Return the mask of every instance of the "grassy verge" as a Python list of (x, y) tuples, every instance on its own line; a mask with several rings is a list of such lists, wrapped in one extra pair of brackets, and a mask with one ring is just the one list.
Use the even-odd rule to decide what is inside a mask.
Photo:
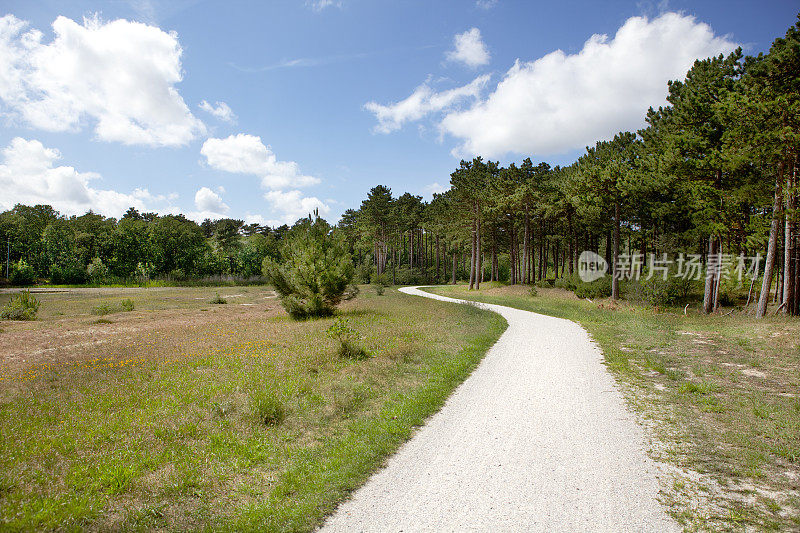
[[(132, 530), (197, 529), (249, 531), (310, 531), (352, 490), (361, 484), (445, 399), (470, 372), (507, 325), (499, 316), (466, 306), (444, 304), (387, 290), (382, 297), (366, 292), (343, 307), (342, 314), (361, 336), (359, 343), (371, 356), (359, 361), (338, 357), (336, 342), (324, 334), (332, 319), (303, 322), (289, 321), (267, 289), (255, 288), (241, 297), (225, 293), (229, 305), (208, 305), (217, 289), (171, 289), (133, 293), (86, 292), (42, 294), (41, 320), (31, 323), (5, 323), (0, 339), (0, 509), (0, 529)], [(123, 296), (136, 301), (136, 311), (115, 315), (112, 324), (96, 325), (90, 311), (98, 302)], [(34, 348), (19, 349), (20, 339)]]
[(778, 316), (759, 320), (740, 314), (706, 316), (677, 309), (656, 312), (652, 309), (628, 304), (611, 305), (607, 300), (588, 302), (560, 289), (538, 289), (538, 296), (530, 296), (527, 287), (491, 284), (471, 293), (464, 285), (429, 289), (437, 294), (505, 305), (580, 322), (603, 349), (607, 365), (624, 387), (628, 400), (657, 438), (652, 452), (656, 459), (675, 466), (672, 485), (666, 488), (665, 501), (671, 512), (687, 530), (731, 530), (750, 529), (783, 531), (800, 530), (800, 320)]

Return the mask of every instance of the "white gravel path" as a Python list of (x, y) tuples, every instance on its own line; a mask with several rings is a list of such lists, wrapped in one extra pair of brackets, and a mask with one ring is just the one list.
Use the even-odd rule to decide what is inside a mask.
[[(504, 316), (510, 325), (469, 378), (450, 396), (442, 410), (435, 415), (348, 501), (342, 504), (321, 529), (326, 532), (495, 531), (614, 531), (657, 532), (678, 531), (678, 525), (668, 517), (657, 499), (659, 488), (657, 465), (646, 455), (645, 433), (626, 409), (622, 396), (602, 362), (602, 354), (582, 327), (573, 322), (497, 305), (479, 304)], [(427, 293), (414, 288), (399, 289), (408, 294), (454, 302), (466, 302)]]

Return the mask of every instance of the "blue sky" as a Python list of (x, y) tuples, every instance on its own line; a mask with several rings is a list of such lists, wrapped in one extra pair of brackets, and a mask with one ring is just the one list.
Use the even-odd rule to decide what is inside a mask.
[(585, 145), (624, 129), (641, 128), (647, 106), (664, 103), (666, 80), (684, 74), (694, 58), (742, 46), (749, 55), (764, 51), (796, 21), (796, 1), (656, 2), (387, 1), (351, 0), (224, 2), (138, 0), (129, 2), (27, 1), (2, 2), (0, 33), (0, 210), (21, 203), (50, 203), (67, 215), (92, 210), (117, 217), (131, 203), (143, 210), (184, 213), (196, 219), (227, 216), (272, 224), (290, 222), (316, 206), (334, 222), (345, 208), (357, 207), (371, 186), (385, 183), (397, 194), (407, 191), (425, 196), (446, 185), (460, 158), (480, 154), (505, 163), (530, 157), (556, 164), (572, 163)]

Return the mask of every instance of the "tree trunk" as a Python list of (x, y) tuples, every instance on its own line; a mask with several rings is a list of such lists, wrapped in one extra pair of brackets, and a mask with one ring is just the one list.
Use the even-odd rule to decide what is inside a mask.
[(619, 276), (617, 270), (617, 266), (619, 254), (620, 234), (620, 211), (619, 202), (617, 201), (614, 206), (614, 217), (613, 240), (613, 255), (611, 265), (612, 263), (612, 292), (611, 297), (615, 302), (619, 297)]
[(480, 284), (482, 277), (482, 265), (481, 236), (481, 223), (479, 215), (477, 221), (477, 250), (476, 259), (477, 263), (476, 268), (476, 273), (480, 273), (476, 277), (476, 282), (475, 286), (476, 290), (480, 290)]
[(783, 309), (784, 314), (792, 314), (794, 308), (795, 292), (794, 280), (795, 276), (794, 270), (795, 266), (793, 259), (795, 246), (794, 229), (794, 221), (793, 221), (795, 205), (795, 200), (793, 172), (789, 171), (786, 177), (786, 186), (784, 195), (785, 199), (784, 247), (783, 286), (783, 300), (786, 304)]
[(455, 285), (456, 283), (457, 261), (457, 253), (453, 251), (452, 256), (452, 284)]
[(708, 314), (714, 311), (714, 299), (717, 276), (716, 269), (709, 269), (708, 266), (715, 261), (714, 257), (718, 256), (718, 239), (713, 235), (709, 237), (707, 264), (707, 268), (705, 280), (703, 307), (704, 313)]
[(572, 219), (572, 215), (571, 211), (567, 214), (568, 222), (568, 228), (569, 250), (569, 274), (571, 278), (574, 273), (574, 269), (575, 247), (573, 230)]
[(469, 290), (473, 290), (475, 282), (476, 266), (477, 238), (477, 220), (473, 219), (472, 239), (471, 248), (470, 268), (469, 283)]

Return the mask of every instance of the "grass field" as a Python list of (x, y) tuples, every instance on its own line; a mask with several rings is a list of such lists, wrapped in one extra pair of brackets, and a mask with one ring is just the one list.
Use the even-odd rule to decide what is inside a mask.
[(538, 289), (538, 295), (530, 296), (528, 287), (484, 284), (480, 291), (469, 291), (462, 285), (429, 289), (436, 294), (500, 304), (581, 322), (603, 349), (606, 364), (622, 384), (628, 400), (655, 437), (651, 455), (674, 468), (673, 484), (665, 488), (664, 500), (671, 512), (687, 530), (800, 530), (800, 320), (779, 316), (758, 320), (742, 314), (708, 316), (676, 309), (657, 312), (649, 308), (604, 300), (591, 302), (577, 299), (571, 292), (558, 289)]
[[(309, 531), (413, 432), (466, 376), (507, 326), (501, 317), (467, 306), (449, 305), (388, 290), (380, 297), (366, 287), (357, 299), (344, 304), (341, 314), (362, 337), (358, 342), (370, 356), (358, 361), (339, 357), (336, 342), (324, 334), (333, 319), (299, 322), (288, 319), (268, 287), (223, 288), (89, 289), (38, 294), (42, 304), (37, 322), (2, 322), (0, 337), (0, 529), (7, 530), (195, 530)], [(134, 311), (122, 312), (121, 300), (133, 299)], [(210, 304), (218, 292), (228, 304)], [(0, 293), (0, 306), (10, 297)]]

